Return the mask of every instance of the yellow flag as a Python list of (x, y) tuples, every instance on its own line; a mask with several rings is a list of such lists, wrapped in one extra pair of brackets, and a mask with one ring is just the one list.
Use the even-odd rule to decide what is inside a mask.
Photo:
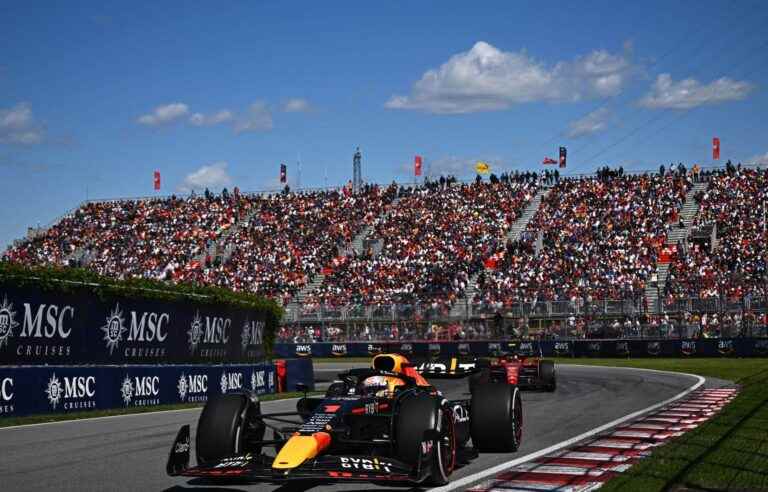
[(490, 171), (490, 167), (487, 163), (480, 161), (479, 160), (476, 164), (475, 169), (478, 174), (486, 174)]

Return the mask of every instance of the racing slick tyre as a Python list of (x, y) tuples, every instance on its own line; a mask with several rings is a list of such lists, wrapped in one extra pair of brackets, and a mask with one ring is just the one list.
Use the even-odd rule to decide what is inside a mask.
[(196, 438), (196, 450), (197, 460), (199, 464), (214, 462), (229, 456), (241, 454), (245, 451), (260, 453), (260, 446), (250, 443), (262, 440), (265, 428), (262, 421), (257, 418), (260, 413), (260, 407), (258, 402), (253, 402), (244, 394), (227, 394), (209, 400), (204, 407), (198, 422)]
[(521, 442), (523, 421), (522, 406), (522, 401), (519, 390), (516, 386), (505, 383), (490, 383), (476, 387), (472, 395), (470, 413), (470, 431), (474, 447), (481, 452), (509, 452), (517, 450)]
[(395, 431), (395, 446), (398, 459), (415, 467), (422, 457), (422, 449), (425, 432), (429, 431), (436, 432), (438, 437), (433, 443), (429, 460), (431, 468), (430, 474), (424, 482), (428, 485), (445, 485), (456, 464), (456, 445), (454, 424), (452, 411), (448, 407), (442, 408), (438, 399), (430, 396), (415, 395), (404, 399), (400, 405), (397, 417)]
[(541, 361), (539, 369), (540, 371), (540, 377), (542, 381), (545, 390), (551, 392), (555, 391), (556, 387), (556, 378), (554, 362), (552, 361)]

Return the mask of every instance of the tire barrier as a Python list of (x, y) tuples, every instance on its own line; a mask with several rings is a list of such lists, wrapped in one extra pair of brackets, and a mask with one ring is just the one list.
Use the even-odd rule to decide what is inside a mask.
[[(277, 392), (277, 378), (275, 364), (238, 365), (183, 365), (161, 366), (134, 365), (114, 366), (96, 366), (0, 367), (0, 419), (35, 414), (63, 414), (77, 412), (190, 403), (203, 403), (212, 396), (250, 389), (258, 394), (269, 394)], [(291, 366), (289, 360), (288, 369), (290, 375)], [(300, 377), (304, 375), (298, 367)]]
[[(599, 340), (548, 340), (539, 342), (545, 357), (601, 357), (605, 358), (678, 357), (768, 357), (768, 338), (701, 338), (699, 339), (651, 339)], [(509, 341), (486, 341), (450, 342), (365, 342), (275, 343), (274, 352), (276, 357), (297, 357), (301, 358), (322, 357), (367, 357), (386, 352), (396, 352), (407, 356), (426, 357), (467, 356), (487, 356), (498, 351), (504, 351)], [(521, 348), (525, 348), (525, 344), (530, 343), (532, 350), (538, 351), (537, 342), (522, 342)]]

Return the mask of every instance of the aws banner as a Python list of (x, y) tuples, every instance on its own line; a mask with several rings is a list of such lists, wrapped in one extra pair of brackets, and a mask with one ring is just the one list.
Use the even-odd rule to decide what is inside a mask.
[[(583, 340), (547, 340), (539, 342), (521, 342), (518, 346), (518, 351), (530, 354), (539, 354), (539, 348), (545, 357), (689, 357), (699, 356), (708, 357), (734, 356), (739, 357), (768, 357), (768, 338), (724, 338), (722, 339), (679, 339)], [(509, 353), (512, 349), (509, 341), (491, 341), (449, 342), (381, 342), (317, 343), (276, 343), (274, 352), (279, 357), (365, 357), (387, 352), (400, 353), (407, 356), (423, 357), (468, 356), (482, 357), (502, 353)]]
[(153, 364), (212, 363), (221, 362), (255, 362), (264, 360), (263, 337), (266, 321), (260, 313), (249, 310), (183, 301), (165, 301), (124, 298), (102, 298), (83, 292), (70, 294), (44, 291), (34, 288), (20, 288), (8, 283), (0, 283), (0, 365)]
[(70, 367), (66, 366), (13, 368), (0, 367), (0, 417), (50, 413), (65, 413), (135, 407), (148, 407), (161, 405), (187, 403), (203, 403), (213, 396), (237, 391), (250, 390), (262, 395), (276, 392), (276, 376), (274, 364), (249, 365), (201, 366), (197, 365), (149, 366)]

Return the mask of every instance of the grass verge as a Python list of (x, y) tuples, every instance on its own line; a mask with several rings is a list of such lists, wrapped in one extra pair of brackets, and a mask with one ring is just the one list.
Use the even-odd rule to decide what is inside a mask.
[(640, 461), (629, 470), (606, 483), (601, 490), (610, 491), (711, 490), (763, 490), (768, 488), (768, 359), (557, 359), (561, 363), (632, 367), (692, 373), (736, 381), (742, 387), (736, 399), (713, 418), (696, 429), (654, 450), (651, 456)]
[[(200, 403), (163, 405), (149, 407), (135, 407), (129, 408), (57, 414), (34, 415), (28, 416), (4, 418), (0, 419), (0, 428), (23, 425), (55, 422), (103, 417), (159, 412), (163, 411), (182, 410), (200, 408), (204, 405)], [(295, 392), (287, 392), (278, 394), (264, 395), (259, 398), (262, 402), (294, 398), (303, 396), (303, 393)], [(310, 392), (309, 395), (320, 394), (319, 392)]]

